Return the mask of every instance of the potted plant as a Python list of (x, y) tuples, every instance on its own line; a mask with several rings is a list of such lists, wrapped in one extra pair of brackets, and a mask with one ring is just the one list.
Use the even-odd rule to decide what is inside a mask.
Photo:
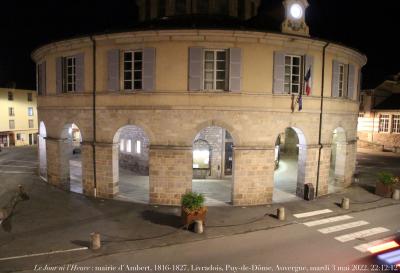
[(182, 208), (181, 209), (181, 214), (183, 222), (184, 225), (187, 230), (191, 224), (192, 225), (196, 220), (201, 220), (204, 226), (206, 217), (207, 209), (204, 205), (204, 195), (193, 192), (188, 192), (182, 196), (181, 203)]
[(382, 173), (378, 173), (378, 180), (376, 184), (375, 193), (375, 194), (379, 195), (383, 197), (389, 198), (392, 196), (394, 189), (395, 184), (398, 183), (399, 178), (394, 177), (393, 174), (386, 172), (380, 172)]

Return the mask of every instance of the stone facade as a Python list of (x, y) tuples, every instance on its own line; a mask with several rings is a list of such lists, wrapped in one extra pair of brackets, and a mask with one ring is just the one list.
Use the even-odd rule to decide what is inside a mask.
[[(130, 125), (142, 128), (148, 137), (148, 162), (151, 204), (179, 205), (181, 195), (192, 189), (193, 166), (192, 157), (193, 142), (202, 129), (214, 126), (228, 131), (234, 140), (232, 186), (233, 205), (251, 205), (268, 204), (272, 201), (274, 165), (274, 148), (277, 137), (288, 128), (295, 128), (299, 139), (298, 195), (303, 193), (305, 183), (313, 183), (319, 190), (318, 195), (326, 195), (333, 131), (340, 126), (346, 133), (347, 148), (345, 176), (346, 186), (351, 181), (355, 164), (355, 148), (358, 105), (356, 92), (349, 98), (332, 97), (332, 64), (335, 59), (354, 64), (359, 70), (365, 63), (365, 57), (357, 52), (339, 45), (331, 44), (326, 48), (325, 76), (321, 74), (324, 42), (306, 38), (264, 32), (195, 30), (164, 30), (123, 33), (94, 36), (96, 43), (96, 140), (93, 139), (92, 95), (93, 91), (92, 42), (88, 37), (59, 42), (42, 47), (32, 54), (36, 62), (46, 62), (46, 95), (39, 96), (39, 119), (46, 127), (47, 178), (49, 183), (67, 189), (68, 177), (65, 168), (70, 150), (61, 135), (65, 124), (76, 123), (82, 134), (82, 161), (84, 194), (112, 198), (118, 193), (119, 142), (116, 136), (121, 128)], [(210, 48), (241, 48), (242, 54), (240, 92), (207, 91), (188, 91), (188, 57), (189, 47), (201, 47)], [(138, 49), (143, 48), (155, 48), (156, 54), (154, 86), (152, 91), (110, 91), (107, 86), (107, 53), (113, 49)], [(312, 55), (314, 59), (311, 96), (303, 96), (303, 111), (291, 111), (291, 95), (274, 93), (274, 53), (283, 51), (301, 55)], [(84, 53), (84, 91), (73, 93), (56, 93), (56, 58), (72, 54)], [(319, 121), (322, 116), (322, 127), (319, 129)], [(96, 151), (93, 165), (93, 146)], [(321, 115), (321, 98), (323, 106)]]

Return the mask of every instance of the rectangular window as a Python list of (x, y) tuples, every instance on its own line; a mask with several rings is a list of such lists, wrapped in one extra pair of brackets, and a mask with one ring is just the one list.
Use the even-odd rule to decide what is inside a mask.
[(161, 18), (165, 17), (166, 15), (166, 1), (164, 0), (159, 0), (158, 3), (158, 17)]
[(9, 120), (9, 129), (15, 129), (15, 121), (13, 120)]
[(179, 15), (186, 14), (186, 0), (176, 0), (175, 3), (175, 11), (176, 15)]
[(13, 98), (13, 93), (12, 92), (8, 92), (8, 99), (9, 101), (13, 101), (14, 97)]
[(301, 91), (302, 65), (302, 56), (286, 55), (285, 58), (285, 79), (284, 83), (285, 89), (285, 93), (290, 94), (297, 94)]
[(137, 140), (136, 143), (136, 152), (137, 154), (141, 154), (141, 141)]
[(120, 141), (120, 151), (123, 152), (124, 151), (125, 141), (126, 140), (122, 139)]
[(127, 153), (131, 153), (132, 149), (131, 145), (131, 141), (129, 138), (126, 143), (126, 151)]
[(34, 115), (33, 112), (33, 107), (28, 107), (28, 116), (33, 116)]
[(21, 139), (21, 134), (19, 133), (16, 134), (16, 139), (20, 141), (22, 138)]
[(339, 67), (339, 90), (338, 88), (339, 94), (338, 92), (340, 98), (344, 96), (345, 82), (345, 69), (343, 64), (340, 64)]
[(63, 92), (75, 92), (76, 90), (76, 58), (74, 57), (63, 57), (62, 62), (62, 67), (63, 79), (62, 77), (63, 83)]
[(123, 78), (124, 76), (124, 89), (127, 90), (141, 90), (142, 88), (142, 79), (143, 59), (143, 55), (142, 51), (127, 51), (125, 52), (124, 53), (124, 68), (123, 66), (124, 73)]
[(204, 90), (223, 90), (223, 91), (227, 89), (227, 54), (226, 50), (204, 50)]
[(9, 116), (15, 116), (15, 112), (13, 107), (9, 107)]
[(33, 98), (32, 100), (32, 93), (28, 93), (27, 96), (27, 101), (32, 102)]
[(395, 133), (400, 133), (400, 115), (393, 115), (392, 118), (392, 132)]
[(28, 124), (29, 128), (34, 128), (34, 121), (32, 120), (28, 120)]
[(379, 118), (379, 132), (389, 132), (389, 115), (380, 115)]

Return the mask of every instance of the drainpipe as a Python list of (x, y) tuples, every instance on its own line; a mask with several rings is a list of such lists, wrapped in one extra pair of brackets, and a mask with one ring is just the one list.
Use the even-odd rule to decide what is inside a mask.
[(320, 111), (319, 122), (319, 129), (318, 144), (319, 148), (318, 155), (317, 171), (316, 192), (316, 197), (318, 196), (319, 186), (320, 163), (322, 146), (322, 124), (323, 110), (324, 92), (325, 72), (326, 53), (326, 49), (330, 44), (330, 42), (328, 42), (324, 45), (323, 49), (322, 64), (322, 70), (321, 91)]
[(93, 75), (92, 80), (93, 78), (92, 104), (93, 130), (92, 152), (93, 162), (93, 172), (94, 192), (94, 196), (96, 199), (97, 195), (97, 191), (96, 160), (96, 151), (95, 147), (96, 139), (96, 42), (93, 36), (89, 36), (92, 42), (92, 59)]

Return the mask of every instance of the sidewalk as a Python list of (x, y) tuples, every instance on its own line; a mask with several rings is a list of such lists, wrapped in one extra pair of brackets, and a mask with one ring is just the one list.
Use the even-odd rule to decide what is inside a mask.
[[(347, 189), (342, 192), (322, 197), (313, 201), (297, 201), (288, 203), (251, 207), (209, 207), (207, 218), (207, 225), (203, 234), (199, 235), (181, 228), (180, 208), (138, 204), (115, 200), (106, 200), (89, 198), (79, 194), (63, 191), (49, 185), (41, 180), (37, 176), (26, 174), (5, 175), (0, 173), (1, 186), (17, 191), (17, 185), (22, 184), (31, 199), (18, 203), (13, 215), (6, 221), (1, 224), (0, 235), (0, 258), (62, 250), (72, 249), (84, 246), (89, 246), (90, 234), (95, 231), (100, 233), (103, 245), (102, 249), (98, 251), (91, 250), (52, 255), (48, 255), (31, 258), (34, 264), (62, 264), (78, 262), (90, 258), (115, 253), (190, 242), (272, 228), (299, 223), (301, 219), (294, 218), (293, 214), (326, 209), (333, 210), (328, 217), (377, 208), (383, 206), (400, 205), (399, 201), (381, 198), (356, 185)], [(32, 267), (26, 268), (26, 258), (4, 261), (0, 261), (0, 268), (6, 272), (25, 269), (29, 271)], [(287, 220), (280, 222), (274, 216), (278, 207), (286, 207)], [(338, 205), (344, 196), (351, 199), (350, 210), (343, 210)], [(321, 219), (328, 216), (319, 215), (306, 220)]]

